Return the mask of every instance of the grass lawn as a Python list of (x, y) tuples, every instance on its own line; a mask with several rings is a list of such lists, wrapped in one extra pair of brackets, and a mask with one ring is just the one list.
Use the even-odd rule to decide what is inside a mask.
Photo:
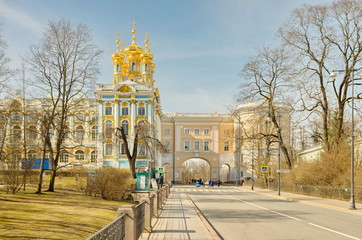
[[(86, 196), (83, 192), (79, 192), (72, 189), (65, 189), (65, 184), (58, 185), (55, 193), (47, 192), (40, 194), (34, 194), (36, 188), (32, 188), (26, 191), (21, 191), (15, 194), (8, 194), (4, 191), (0, 191), (0, 239), (84, 239), (96, 232), (116, 218), (116, 211), (120, 205), (125, 205), (130, 203), (103, 200), (97, 197)], [(44, 185), (44, 191), (48, 188)], [(62, 182), (67, 182), (64, 178)]]

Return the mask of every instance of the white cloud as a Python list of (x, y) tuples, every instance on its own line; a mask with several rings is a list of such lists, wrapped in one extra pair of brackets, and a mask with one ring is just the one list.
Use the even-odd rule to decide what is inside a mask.
[(0, 0), (0, 16), (11, 23), (14, 23), (21, 26), (34, 31), (38, 32), (42, 32), (43, 30), (43, 26), (37, 21), (26, 14), (16, 9), (8, 4), (3, 0)]

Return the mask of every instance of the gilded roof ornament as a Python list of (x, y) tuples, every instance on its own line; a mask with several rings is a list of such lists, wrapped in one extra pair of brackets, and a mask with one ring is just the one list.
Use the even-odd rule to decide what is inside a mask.
[(135, 45), (136, 45), (136, 38), (135, 34), (136, 36), (136, 31), (135, 26), (138, 24), (134, 21), (130, 24), (133, 26), (132, 33), (133, 37), (132, 35), (132, 44)]

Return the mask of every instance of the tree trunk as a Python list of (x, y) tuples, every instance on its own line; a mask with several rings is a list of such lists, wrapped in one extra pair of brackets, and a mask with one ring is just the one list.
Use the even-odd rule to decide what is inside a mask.
[(36, 192), (34, 193), (41, 194), (42, 192), (42, 185), (44, 169), (44, 165), (46, 149), (46, 145), (44, 141), (43, 150), (42, 157), (40, 166), (39, 179), (38, 184), (38, 188)]

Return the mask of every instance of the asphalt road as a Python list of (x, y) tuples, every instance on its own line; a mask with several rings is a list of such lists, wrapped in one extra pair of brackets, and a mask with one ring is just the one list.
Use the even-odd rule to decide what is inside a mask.
[(172, 190), (186, 193), (192, 200), (211, 224), (225, 240), (266, 240), (270, 239), (274, 240), (278, 239), (292, 240), (296, 239), (319, 240), (362, 239), (362, 215), (346, 212), (323, 208), (285, 200), (245, 190), (242, 186), (238, 188), (225, 186), (209, 188), (190, 186), (175, 186)]

